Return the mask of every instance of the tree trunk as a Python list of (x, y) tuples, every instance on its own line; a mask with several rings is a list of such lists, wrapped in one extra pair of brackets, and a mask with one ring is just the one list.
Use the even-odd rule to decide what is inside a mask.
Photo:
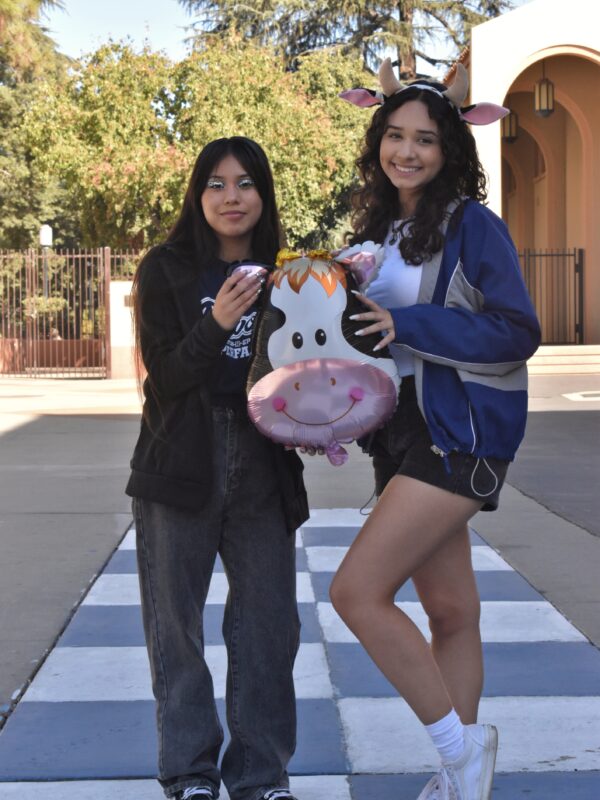
[(416, 77), (416, 56), (413, 41), (413, 30), (414, 0), (399, 0), (398, 6), (400, 22), (407, 32), (406, 44), (402, 45), (398, 48), (398, 60), (400, 64), (400, 79), (404, 81), (409, 80), (414, 80)]

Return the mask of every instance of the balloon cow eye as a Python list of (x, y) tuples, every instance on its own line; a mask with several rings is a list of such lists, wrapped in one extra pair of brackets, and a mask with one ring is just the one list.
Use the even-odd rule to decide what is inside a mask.
[(320, 329), (318, 329), (315, 333), (315, 339), (317, 344), (321, 346), (325, 344), (327, 338), (324, 330)]
[(297, 349), (301, 348), (303, 344), (303, 339), (302, 335), (298, 332), (295, 332), (292, 336), (292, 342), (293, 346)]
[(330, 380), (331, 385), (334, 386), (336, 385), (336, 379), (333, 377), (331, 377)]

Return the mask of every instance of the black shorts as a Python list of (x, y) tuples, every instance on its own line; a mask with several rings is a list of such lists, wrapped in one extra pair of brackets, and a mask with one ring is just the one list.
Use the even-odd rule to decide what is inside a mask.
[(434, 453), (431, 449), (433, 443), (425, 421), (417, 404), (414, 377), (410, 376), (402, 379), (398, 405), (391, 419), (374, 435), (369, 448), (373, 461), (377, 496), (380, 496), (390, 479), (396, 475), (405, 475), (456, 494), (481, 501), (483, 511), (494, 511), (498, 506), (499, 496), (510, 462), (493, 458), (478, 458), (469, 454), (454, 452), (449, 454), (447, 460)]

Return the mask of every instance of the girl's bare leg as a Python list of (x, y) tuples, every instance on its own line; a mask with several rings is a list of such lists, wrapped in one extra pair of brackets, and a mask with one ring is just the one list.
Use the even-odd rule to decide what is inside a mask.
[(480, 632), (479, 628), (480, 606), (478, 592), (471, 562), (471, 552), (468, 530), (466, 525), (462, 531), (451, 537), (412, 577), (422, 604), (428, 616), (432, 635), (431, 650), (442, 676), (454, 708), (464, 724), (475, 723), (483, 684), (483, 664)]
[[(335, 608), (381, 670), (404, 698), (424, 724), (432, 724), (450, 712), (454, 701), (428, 643), (408, 616), (394, 605), (394, 595), (407, 579), (418, 572), (454, 538), (463, 536), (467, 522), (479, 509), (481, 503), (404, 476), (396, 476), (390, 481), (365, 525), (347, 554), (332, 583), (330, 594)], [(468, 574), (471, 556), (464, 547), (449, 552), (453, 562), (448, 567), (455, 569), (457, 561), (463, 574)], [(431, 585), (436, 574), (442, 582), (447, 567), (434, 558), (434, 569), (424, 573), (421, 586)], [(442, 645), (441, 667), (453, 677), (454, 649)], [(470, 590), (464, 597), (465, 608), (461, 607), (459, 613), (473, 620), (478, 616), (478, 602), (472, 608), (473, 598)], [(431, 608), (439, 612), (438, 604), (432, 601)], [(441, 641), (438, 634), (437, 651)]]

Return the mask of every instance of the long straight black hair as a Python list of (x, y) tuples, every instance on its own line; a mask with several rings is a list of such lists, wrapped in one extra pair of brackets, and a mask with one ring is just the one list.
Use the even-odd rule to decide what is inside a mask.
[[(254, 182), (263, 205), (261, 215), (253, 231), (251, 246), (253, 258), (268, 264), (274, 264), (278, 250), (284, 242), (276, 202), (272, 172), (265, 152), (256, 142), (246, 137), (236, 136), (228, 138), (221, 138), (208, 143), (202, 150), (197, 158), (188, 184), (179, 216), (167, 236), (164, 244), (179, 244), (194, 254), (193, 262), (201, 269), (219, 258), (219, 242), (215, 233), (208, 223), (202, 210), (201, 197), (209, 179), (220, 162), (229, 155), (235, 157)], [(139, 387), (144, 371), (141, 349), (141, 337), (142, 317), (140, 283), (144, 258), (134, 276), (132, 291), (133, 318), (135, 335), (134, 358)]]
[(276, 203), (274, 185), (271, 169), (265, 152), (256, 142), (246, 137), (236, 136), (228, 138), (221, 138), (208, 143), (201, 151), (195, 163), (178, 218), (167, 236), (166, 243), (182, 243), (192, 247), (201, 267), (218, 258), (219, 244), (216, 234), (208, 223), (202, 210), (201, 197), (211, 176), (220, 162), (229, 155), (235, 157), (246, 172), (253, 180), (263, 205), (262, 213), (253, 231), (251, 246), (252, 258), (272, 264), (282, 243), (282, 232)]

